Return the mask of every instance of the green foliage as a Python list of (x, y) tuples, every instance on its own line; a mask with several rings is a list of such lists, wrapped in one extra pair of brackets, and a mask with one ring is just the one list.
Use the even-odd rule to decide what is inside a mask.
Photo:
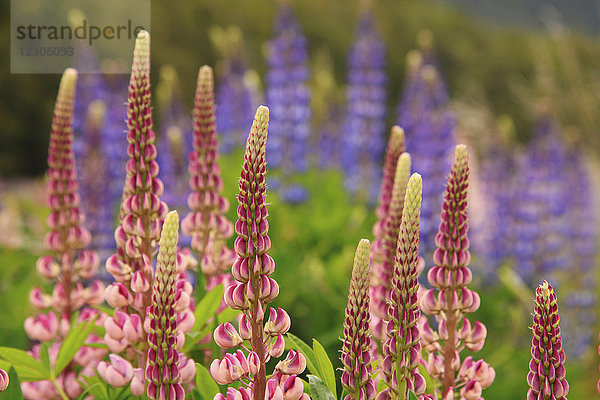
[(0, 368), (7, 370), (13, 367), (22, 381), (32, 381), (49, 379), (51, 375), (49, 366), (45, 365), (41, 362), (36, 360), (26, 352), (21, 350), (5, 347), (0, 347)]
[(205, 368), (202, 364), (196, 363), (196, 388), (200, 399), (207, 400), (212, 400), (217, 393), (219, 393), (219, 388), (210, 374), (206, 367)]
[(71, 361), (77, 352), (84, 344), (94, 327), (94, 323), (95, 319), (88, 323), (83, 323), (75, 326), (73, 322), (71, 324), (71, 328), (61, 344), (55, 363), (54, 367), (52, 370), (51, 378), (56, 378)]
[(310, 392), (312, 399), (317, 400), (335, 400), (335, 397), (328, 386), (318, 377), (313, 375), (308, 375), (309, 382), (310, 388)]
[(6, 390), (0, 394), (0, 400), (23, 400), (24, 398), (21, 389), (20, 385), (20, 381), (18, 375), (12, 366), (8, 372), (8, 374), (10, 383)]
[(292, 342), (289, 347), (300, 351), (305, 357), (307, 361), (307, 367), (309, 371), (316, 375), (314, 377), (324, 384), (331, 393), (337, 393), (336, 380), (333, 365), (321, 343), (315, 339), (313, 339), (313, 345), (312, 349), (304, 342), (299, 338), (290, 333), (287, 333), (287, 339)]

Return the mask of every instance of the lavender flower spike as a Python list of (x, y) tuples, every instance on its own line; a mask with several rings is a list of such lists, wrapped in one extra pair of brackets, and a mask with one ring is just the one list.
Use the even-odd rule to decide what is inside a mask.
[(372, 370), (370, 349), (371, 343), (369, 332), (369, 294), (370, 244), (368, 240), (362, 238), (356, 250), (348, 299), (348, 304), (345, 313), (343, 346), (341, 352), (341, 359), (344, 367), (341, 381), (343, 386), (349, 393), (344, 400), (372, 400), (376, 394), (376, 389), (372, 377)]
[(213, 90), (213, 72), (209, 66), (204, 66), (199, 69), (193, 116), (193, 148), (189, 160), (190, 186), (191, 192), (188, 198), (188, 205), (191, 211), (184, 219), (182, 223), (183, 232), (187, 235), (192, 236), (192, 247), (198, 255), (208, 291), (223, 281), (226, 287), (232, 281), (228, 271), (235, 260), (235, 253), (227, 247), (226, 243), (228, 238), (233, 235), (233, 225), (224, 215), (229, 208), (229, 203), (221, 194), (223, 187), (218, 160), (218, 145), (215, 121), (215, 110)]
[(564, 366), (565, 356), (562, 346), (559, 323), (560, 319), (558, 312), (557, 298), (552, 286), (545, 280), (536, 290), (536, 296), (534, 310), (534, 316), (532, 329), (533, 335), (531, 352), (532, 358), (529, 367), (530, 371), (526, 377), (530, 388), (527, 394), (527, 400), (548, 399), (565, 400), (569, 390), (569, 385), (566, 379), (566, 371)]
[(165, 219), (159, 243), (159, 250), (156, 270), (152, 293), (152, 304), (148, 311), (150, 323), (148, 342), (149, 346), (146, 373), (146, 378), (149, 382), (147, 392), (149, 399), (182, 400), (186, 397), (180, 382), (181, 378), (179, 371), (179, 353), (177, 348), (177, 338), (178, 334), (176, 304), (177, 285), (178, 274), (176, 265), (177, 261), (177, 247), (179, 223), (179, 219), (176, 211), (171, 211)]
[(411, 159), (409, 153), (402, 153), (398, 158), (393, 185), (393, 189), (386, 216), (382, 221), (382, 233), (380, 238), (376, 238), (372, 246), (373, 278), (371, 285), (371, 307), (372, 313), (371, 328), (374, 336), (382, 342), (387, 340), (385, 323), (388, 319), (388, 302), (392, 288), (392, 280), (394, 273), (394, 267), (398, 234), (400, 229), (407, 185), (409, 179), (411, 166)]
[(387, 334), (389, 338), (385, 343), (383, 349), (385, 357), (383, 364), (383, 371), (385, 375), (385, 381), (388, 387), (378, 395), (378, 400), (397, 399), (407, 399), (409, 389), (420, 395), (425, 391), (425, 380), (419, 373), (417, 368), (420, 361), (421, 351), (420, 337), (417, 323), (420, 317), (417, 296), (419, 285), (417, 278), (419, 265), (419, 225), (422, 194), (422, 180), (420, 175), (415, 173), (409, 180), (405, 195), (400, 232), (398, 238), (392, 285), (391, 300), (389, 310), (389, 320), (387, 324)]
[(433, 331), (426, 319), (422, 318), (423, 322), (421, 336), (425, 350), (429, 353), (426, 365), (428, 371), (434, 380), (441, 384), (441, 398), (453, 399), (456, 393), (463, 398), (479, 398), (483, 389), (491, 385), (495, 377), (495, 370), (482, 360), (475, 362), (468, 356), (461, 365), (459, 352), (465, 348), (471, 351), (478, 351), (483, 347), (487, 333), (485, 326), (477, 321), (473, 327), (465, 315), (476, 311), (481, 303), (479, 295), (466, 287), (472, 280), (472, 273), (468, 266), (471, 258), (469, 250), (467, 207), (467, 196), (469, 173), (467, 149), (465, 145), (456, 145), (455, 154), (442, 205), (441, 222), (435, 239), (437, 247), (433, 255), (434, 267), (428, 271), (428, 281), (434, 288), (424, 292), (419, 300), (422, 311), (427, 314), (435, 315), (438, 322), (437, 332)]

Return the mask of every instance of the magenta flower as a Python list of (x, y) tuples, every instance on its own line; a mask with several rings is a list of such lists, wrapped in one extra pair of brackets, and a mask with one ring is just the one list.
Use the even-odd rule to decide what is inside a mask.
[(97, 365), (97, 370), (102, 379), (114, 387), (121, 387), (127, 385), (133, 377), (133, 368), (128, 361), (115, 354), (109, 354), (110, 363), (102, 361)]
[(362, 238), (356, 250), (348, 298), (348, 303), (345, 313), (343, 346), (341, 352), (341, 358), (343, 369), (341, 381), (343, 386), (349, 393), (344, 400), (372, 400), (376, 394), (376, 388), (372, 378), (372, 370), (370, 349), (371, 343), (369, 328), (370, 317), (369, 308), (369, 302), (370, 244), (368, 240)]
[[(307, 363), (303, 355), (291, 349), (286, 359), (277, 364), (274, 374), (267, 381), (266, 364), (272, 357), (281, 357), (285, 348), (284, 334), (290, 329), (291, 321), (283, 309), (270, 309), (268, 322), (264, 322), (267, 305), (276, 298), (279, 292), (279, 286), (271, 276), (275, 268), (274, 260), (268, 255), (271, 243), (268, 233), (266, 194), (266, 161), (265, 156), (269, 111), (268, 107), (260, 106), (257, 111), (247, 142), (239, 185), (236, 231), (237, 235), (234, 246), (237, 257), (232, 267), (232, 274), (236, 281), (225, 290), (224, 301), (229, 307), (242, 311), (238, 330), (230, 323), (221, 324), (214, 332), (215, 342), (224, 349), (242, 347), (235, 352), (226, 354), (223, 359), (214, 360), (210, 366), (210, 373), (217, 383), (225, 385), (238, 381), (245, 386), (238, 389), (229, 388), (227, 395), (217, 394), (215, 400), (234, 399), (281, 399), (287, 394), (286, 400), (307, 400), (308, 396), (303, 393), (301, 380), (296, 375), (302, 373)], [(244, 339), (250, 341), (252, 349), (247, 349), (243, 344)]]
[(408, 399), (408, 391), (412, 389), (418, 396), (425, 391), (425, 380), (419, 373), (417, 369), (420, 361), (421, 353), (420, 335), (417, 324), (420, 317), (420, 313), (417, 296), (419, 284), (417, 279), (420, 261), (419, 256), (419, 227), (422, 192), (422, 180), (420, 175), (412, 174), (405, 191), (404, 206), (402, 210), (402, 217), (395, 256), (390, 305), (388, 312), (389, 316), (386, 332), (388, 337), (383, 347), (384, 360), (382, 369), (387, 388), (378, 395), (378, 399)]
[(565, 354), (562, 348), (562, 340), (560, 333), (557, 299), (552, 286), (545, 280), (536, 290), (536, 295), (532, 330), (533, 334), (531, 351), (532, 357), (529, 366), (530, 370), (526, 378), (530, 388), (527, 394), (527, 400), (550, 399), (565, 400), (569, 390), (569, 385), (566, 379)]
[(195, 98), (193, 117), (193, 149), (190, 154), (189, 160), (190, 186), (191, 192), (188, 198), (188, 204), (191, 210), (182, 222), (182, 229), (185, 234), (192, 237), (192, 247), (197, 254), (200, 261), (200, 265), (206, 279), (206, 288), (209, 290), (222, 282), (227, 286), (232, 280), (228, 272), (235, 259), (235, 253), (227, 247), (227, 240), (233, 235), (233, 225), (224, 215), (229, 208), (229, 203), (221, 194), (223, 187), (218, 160), (218, 144), (215, 121), (215, 113), (213, 79), (213, 70), (208, 66), (204, 66), (199, 69)]
[(179, 223), (177, 212), (173, 211), (168, 214), (164, 223), (160, 239), (156, 270), (152, 293), (152, 303), (148, 312), (150, 323), (148, 342), (149, 347), (146, 371), (146, 378), (149, 382), (147, 392), (148, 397), (154, 400), (158, 399), (181, 400), (185, 398), (185, 394), (181, 384), (181, 377), (179, 373), (178, 331), (177, 324), (177, 313), (175, 306), (177, 291), (177, 270), (176, 266), (177, 256), (177, 246)]
[(9, 384), (9, 377), (7, 372), (1, 369), (0, 370), (0, 392), (2, 392), (7, 389), (7, 388)]
[(482, 361), (478, 368), (486, 373), (472, 376), (469, 372), (472, 359), (467, 357), (461, 365), (459, 352), (466, 348), (471, 351), (478, 351), (483, 347), (487, 333), (485, 326), (479, 322), (475, 322), (474, 327), (465, 316), (477, 310), (480, 304), (480, 295), (466, 287), (472, 281), (472, 273), (468, 266), (471, 258), (469, 250), (467, 207), (467, 196), (469, 173), (467, 149), (465, 145), (456, 145), (455, 156), (442, 204), (441, 222), (436, 237), (437, 248), (433, 254), (434, 266), (428, 271), (428, 281), (434, 287), (424, 292), (419, 301), (423, 312), (435, 316), (438, 322), (437, 332), (429, 326), (428, 322), (424, 317), (421, 332), (423, 345), (428, 354), (426, 368), (434, 380), (441, 384), (441, 395), (444, 399), (451, 398), (458, 393), (467, 393), (462, 397), (471, 398), (481, 389), (485, 389), (493, 382), (495, 375), (494, 369)]

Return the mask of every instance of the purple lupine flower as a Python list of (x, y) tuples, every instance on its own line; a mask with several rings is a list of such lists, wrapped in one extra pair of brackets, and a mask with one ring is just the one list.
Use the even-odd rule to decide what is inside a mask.
[(567, 195), (565, 190), (566, 152), (565, 146), (555, 123), (549, 115), (544, 115), (537, 121), (529, 148), (518, 164), (520, 173), (516, 180), (513, 217), (515, 222), (512, 224), (514, 239), (513, 251), (517, 272), (526, 282), (531, 283), (545, 276), (555, 274), (565, 269), (568, 264), (567, 248), (564, 244), (568, 242)]
[(369, 322), (370, 318), (369, 307), (370, 244), (368, 240), (362, 238), (356, 250), (348, 298), (348, 304), (345, 311), (344, 332), (343, 344), (341, 352), (341, 359), (343, 366), (341, 381), (343, 386), (349, 393), (344, 400), (360, 399), (371, 400), (375, 398), (376, 390), (372, 376), (371, 353), (371, 341), (369, 331)]
[(451, 163), (451, 152), (454, 145), (453, 133), (455, 125), (455, 119), (448, 107), (448, 94), (439, 72), (434, 65), (424, 63), (421, 53), (413, 51), (407, 57), (407, 73), (401, 99), (397, 109), (397, 124), (404, 128), (406, 136), (406, 150), (411, 153), (413, 160), (413, 170), (423, 176), (423, 195), (421, 215), (421, 248), (422, 254), (429, 254), (435, 248), (435, 237), (438, 219), (437, 213), (442, 203), (441, 193), (443, 193), (446, 173)]
[[(129, 143), (128, 150), (129, 160), (126, 166), (126, 176), (121, 205), (120, 222), (115, 232), (117, 251), (106, 262), (107, 271), (113, 275), (116, 282), (106, 288), (105, 297), (108, 304), (116, 310), (114, 316), (107, 318), (105, 323), (106, 333), (104, 339), (111, 352), (127, 354), (134, 348), (141, 356), (133, 360), (135, 369), (145, 367), (148, 344), (146, 331), (142, 327), (147, 316), (146, 311), (151, 304), (154, 276), (152, 260), (159, 238), (162, 222), (168, 211), (166, 204), (159, 199), (164, 187), (158, 176), (159, 167), (156, 161), (157, 153), (152, 118), (150, 83), (150, 38), (148, 32), (142, 30), (137, 36), (134, 52), (128, 99), (127, 139)], [(178, 253), (177, 262), (177, 271), (181, 279), (177, 284), (176, 301), (177, 321), (180, 331), (184, 334), (190, 331), (194, 323), (194, 315), (190, 310), (193, 288), (185, 278), (185, 272), (191, 263), (190, 258)], [(137, 391), (140, 382), (131, 380), (131, 389)]]
[[(371, 324), (371, 330), (375, 338), (382, 342), (387, 340), (384, 321), (388, 321), (388, 301), (390, 297), (392, 288), (392, 280), (394, 273), (394, 263), (396, 252), (396, 247), (402, 216), (406, 187), (410, 174), (410, 155), (406, 153), (401, 153), (393, 165), (388, 165), (392, 157), (386, 157), (386, 168), (384, 168), (384, 177), (381, 192), (379, 209), (383, 218), (376, 223), (373, 229), (375, 238), (372, 245), (371, 258), (373, 265), (371, 288), (371, 309), (372, 313)], [(388, 148), (388, 155), (397, 155), (402, 149), (402, 142), (394, 143), (396, 134), (392, 133), (390, 144)], [(389, 176), (391, 166), (395, 166), (394, 177)], [(393, 188), (388, 185), (389, 177), (393, 179)]]
[[(110, 76), (97, 73), (82, 74), (78, 82), (78, 95), (75, 102), (73, 128), (75, 139), (74, 148), (80, 180), (80, 188), (82, 209), (88, 217), (85, 225), (92, 235), (91, 249), (97, 252), (102, 265), (114, 249), (114, 227), (116, 223), (116, 213), (122, 192), (122, 182), (121, 173), (126, 161), (126, 139), (121, 125), (126, 116), (125, 97), (126, 81), (119, 75)], [(75, 61), (75, 65), (81, 65), (84, 70), (94, 70), (97, 62), (92, 51), (83, 45), (76, 53), (80, 56)], [(98, 185), (99, 180), (106, 184)]]
[(283, 3), (280, 9), (275, 22), (275, 38), (270, 41), (267, 59), (268, 70), (267, 79), (266, 100), (270, 107), (273, 118), (270, 123), (271, 137), (267, 149), (270, 167), (280, 171), (280, 191), (284, 200), (292, 203), (304, 201), (307, 197), (306, 189), (292, 182), (294, 173), (307, 171), (307, 145), (310, 134), (310, 118), (311, 118), (309, 89), (307, 83), (309, 77), (307, 41), (303, 35), (299, 24), (289, 4)]
[(493, 137), (482, 156), (480, 166), (481, 182), (486, 212), (485, 220), (481, 223), (478, 242), (483, 256), (483, 262), (486, 268), (485, 275), (489, 280), (493, 280), (500, 265), (510, 258), (512, 250), (512, 246), (509, 221), (513, 214), (514, 207), (513, 203), (513, 181), (516, 174), (515, 158), (512, 150), (502, 141), (498, 137)]
[(579, 358), (592, 346), (596, 316), (594, 311), (597, 303), (596, 287), (596, 279), (594, 271), (595, 258), (598, 253), (598, 233), (595, 196), (593, 192), (589, 169), (586, 165), (580, 149), (573, 148), (569, 152), (567, 158), (566, 185), (568, 208), (567, 215), (568, 219), (569, 259), (568, 278), (561, 279), (561, 291), (563, 298), (563, 310), (567, 310), (563, 316), (563, 332), (565, 332), (565, 340), (564, 347), (570, 358)]
[(469, 356), (461, 363), (459, 352), (465, 348), (471, 351), (479, 351), (483, 347), (487, 333), (485, 326), (477, 320), (473, 326), (465, 315), (476, 311), (480, 305), (479, 294), (467, 288), (472, 279), (472, 273), (469, 267), (470, 259), (468, 232), (467, 195), (469, 180), (468, 151), (465, 145), (456, 145), (455, 156), (445, 192), (441, 215), (441, 221), (435, 240), (437, 247), (433, 255), (434, 266), (428, 271), (428, 281), (434, 287), (423, 292), (419, 300), (422, 311), (426, 314), (435, 315), (438, 323), (437, 330), (431, 328), (427, 319), (422, 318), (421, 335), (423, 346), (428, 353), (426, 368), (433, 379), (441, 384), (441, 398), (453, 399), (456, 394), (460, 394), (461, 398), (480, 398), (482, 389), (489, 387), (495, 378), (494, 369), (482, 360), (475, 362)]
[(561, 330), (559, 326), (560, 318), (558, 312), (557, 298), (552, 286), (545, 280), (536, 290), (532, 331), (533, 335), (531, 351), (532, 358), (529, 365), (530, 370), (527, 376), (527, 381), (530, 387), (527, 394), (527, 400), (548, 399), (565, 399), (569, 391), (569, 385), (566, 379), (565, 354), (562, 348)]
[(181, 376), (179, 370), (179, 356), (178, 337), (179, 331), (177, 325), (178, 314), (176, 310), (177, 280), (177, 247), (179, 223), (177, 212), (172, 210), (165, 219), (159, 243), (159, 250), (155, 275), (152, 292), (152, 302), (147, 314), (150, 321), (148, 340), (149, 348), (145, 375), (148, 382), (147, 394), (150, 399), (171, 400), (182, 400), (186, 397), (181, 382)]
[[(191, 122), (179, 91), (178, 77), (175, 68), (171, 66), (163, 66), (160, 71), (160, 81), (158, 89), (160, 104), (160, 134), (157, 141), (158, 154), (157, 158), (160, 168), (159, 176), (164, 185), (164, 192), (161, 198), (170, 208), (176, 210), (183, 215), (189, 211), (186, 200), (188, 191), (188, 176), (186, 159), (192, 144)], [(189, 237), (185, 236), (180, 239), (180, 246), (190, 246)]]
[(199, 69), (198, 75), (193, 114), (193, 148), (189, 156), (189, 170), (190, 178), (189, 183), (191, 192), (188, 198), (188, 204), (191, 210), (182, 223), (182, 228), (185, 234), (192, 237), (191, 246), (198, 256), (202, 271), (205, 277), (206, 287), (208, 291), (223, 282), (226, 287), (232, 280), (229, 271), (235, 259), (235, 254), (227, 245), (227, 241), (233, 234), (233, 224), (224, 216), (229, 208), (229, 202), (221, 194), (223, 187), (218, 159), (218, 141), (215, 123), (215, 115), (213, 75), (212, 69), (206, 65)]
[[(70, 328), (73, 314), (83, 308), (77, 322), (89, 321), (99, 316), (99, 311), (86, 307), (102, 304), (103, 285), (98, 281), (91, 282), (88, 287), (84, 287), (82, 281), (92, 279), (96, 274), (99, 263), (98, 255), (93, 251), (85, 250), (91, 240), (90, 232), (82, 225), (85, 220), (85, 214), (81, 211), (77, 176), (73, 146), (73, 133), (72, 129), (75, 89), (78, 75), (75, 69), (69, 68), (63, 73), (53, 114), (48, 155), (47, 192), (47, 204), (50, 210), (47, 222), (50, 231), (45, 235), (44, 244), (49, 254), (39, 258), (36, 267), (41, 276), (56, 281), (51, 295), (44, 294), (40, 288), (34, 288), (30, 294), (30, 302), (36, 308), (41, 310), (52, 308), (49, 312), (25, 319), (24, 327), (27, 335), (33, 340), (44, 342), (55, 342), (47, 347), (56, 349), (60, 341), (64, 339)], [(76, 381), (76, 372), (70, 368), (62, 371), (56, 382), (73, 397), (77, 397), (84, 390)], [(90, 352), (87, 357), (82, 357), (79, 351), (73, 365), (93, 366), (107, 354), (102, 350), (98, 352)], [(36, 388), (48, 380), (37, 382), (23, 382), (22, 389), (26, 398), (31, 399), (36, 395)], [(40, 359), (39, 344), (32, 352), (35, 358)], [(91, 334), (86, 340), (97, 341), (97, 337)]]
[(216, 122), (222, 139), (219, 148), (221, 152), (226, 154), (235, 148), (244, 147), (247, 127), (251, 124), (252, 112), (254, 108), (254, 96), (249, 86), (245, 81), (245, 76), (248, 70), (243, 54), (242, 33), (235, 28), (229, 28), (227, 32), (230, 39), (222, 50), (223, 56), (221, 68), (217, 70), (217, 87), (215, 96), (216, 102)]
[(357, 26), (355, 42), (352, 46), (348, 59), (348, 74), (347, 105), (342, 148), (342, 165), (345, 175), (345, 181), (347, 189), (354, 194), (361, 192), (370, 202), (374, 202), (379, 188), (380, 174), (380, 160), (383, 155), (385, 145), (386, 87), (387, 80), (385, 70), (386, 63), (385, 47), (376, 29), (374, 18), (370, 10), (366, 10), (360, 15)]
[(383, 347), (384, 358), (382, 367), (387, 388), (378, 395), (378, 400), (408, 398), (408, 391), (412, 390), (418, 395), (423, 394), (426, 384), (424, 379), (417, 370), (421, 355), (421, 347), (419, 331), (417, 324), (421, 315), (417, 299), (419, 284), (417, 279), (421, 263), (418, 252), (419, 244), (419, 217), (421, 204), (422, 182), (420, 175), (413, 173), (406, 188), (404, 203), (396, 250), (389, 309), (389, 318), (386, 329), (387, 339)]
[[(268, 321), (264, 323), (267, 304), (273, 301), (279, 293), (279, 286), (271, 276), (275, 267), (274, 261), (268, 254), (271, 244), (268, 232), (266, 193), (266, 145), (269, 111), (268, 107), (260, 106), (257, 111), (247, 141), (239, 187), (236, 229), (237, 236), (234, 246), (237, 258), (232, 268), (232, 273), (236, 281), (225, 290), (224, 299), (230, 308), (243, 311), (239, 323), (239, 332), (229, 323), (221, 324), (214, 332), (215, 342), (224, 349), (237, 348), (245, 340), (251, 341), (251, 350), (242, 347), (247, 353), (239, 349), (234, 353), (228, 353), (222, 360), (216, 359), (211, 363), (210, 372), (216, 383), (227, 385), (239, 380), (245, 387), (228, 389), (227, 398), (251, 398), (255, 400), (274, 399), (309, 400), (308, 395), (304, 394), (302, 382), (297, 375), (303, 372), (306, 366), (306, 360), (300, 352), (291, 349), (285, 360), (281, 361), (276, 365), (274, 374), (267, 381), (266, 364), (272, 357), (279, 357), (283, 354), (285, 346), (284, 334), (289, 330), (291, 322), (287, 313), (282, 309), (270, 308)], [(217, 394), (216, 400), (225, 400), (223, 394)]]

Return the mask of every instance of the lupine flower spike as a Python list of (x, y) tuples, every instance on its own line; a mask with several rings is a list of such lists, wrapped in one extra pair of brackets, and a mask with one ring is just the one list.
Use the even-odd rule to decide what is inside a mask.
[(419, 256), (419, 224), (422, 190), (422, 183), (421, 176), (415, 173), (411, 177), (406, 188), (402, 218), (397, 244), (397, 248), (392, 281), (392, 286), (389, 309), (389, 318), (386, 331), (388, 338), (383, 347), (383, 371), (387, 388), (378, 395), (378, 400), (399, 399), (407, 399), (409, 389), (419, 395), (425, 391), (425, 380), (419, 373), (417, 369), (421, 355), (421, 348), (420, 337), (417, 323), (420, 317), (417, 296), (419, 285), (417, 278), (420, 261)]
[(189, 161), (190, 186), (191, 192), (188, 198), (188, 205), (191, 211), (183, 220), (182, 227), (184, 233), (192, 237), (192, 247), (198, 256), (205, 279), (208, 291), (222, 282), (226, 287), (233, 281), (228, 271), (235, 260), (235, 253), (227, 247), (226, 242), (233, 233), (233, 225), (224, 215), (229, 208), (229, 203), (221, 194), (223, 187), (218, 160), (218, 145), (215, 121), (215, 107), (213, 97), (213, 73), (211, 67), (204, 66), (199, 69), (193, 116), (193, 149), (190, 154)]
[(373, 279), (371, 283), (371, 305), (372, 313), (371, 328), (374, 336), (382, 342), (387, 340), (384, 321), (388, 320), (388, 307), (387, 302), (390, 297), (391, 283), (394, 272), (394, 262), (406, 188), (410, 173), (410, 155), (402, 152), (393, 163), (395, 170), (390, 177), (392, 164), (389, 156), (393, 155), (393, 145), (397, 144), (397, 150), (402, 150), (400, 139), (403, 132), (399, 129), (392, 129), (392, 134), (384, 168), (384, 180), (381, 188), (380, 203), (378, 211), (382, 216), (373, 229), (375, 239), (372, 245)]
[(466, 287), (472, 281), (472, 273), (468, 266), (471, 258), (469, 250), (467, 207), (467, 196), (469, 173), (467, 149), (465, 145), (456, 145), (455, 156), (445, 193), (442, 207), (441, 220), (436, 238), (437, 248), (433, 255), (434, 266), (428, 271), (428, 281), (434, 287), (424, 292), (420, 299), (420, 305), (423, 312), (436, 317), (437, 323), (437, 332), (432, 329), (426, 319), (422, 318), (421, 338), (428, 355), (426, 366), (430, 376), (441, 385), (441, 399), (454, 399), (457, 394), (464, 398), (480, 398), (482, 390), (490, 386), (495, 377), (495, 370), (482, 360), (475, 361), (469, 356), (461, 364), (459, 352), (465, 348), (471, 351), (478, 351), (483, 347), (487, 333), (485, 326), (477, 321), (473, 327), (465, 315), (476, 311), (481, 303), (479, 295)]
[[(127, 135), (129, 160), (126, 167), (126, 177), (121, 207), (120, 223), (115, 232), (118, 251), (107, 260), (107, 269), (117, 280), (105, 290), (105, 297), (108, 304), (116, 309), (114, 316), (106, 319), (105, 326), (106, 330), (105, 341), (111, 351), (124, 355), (123, 362), (134, 364), (133, 373), (125, 375), (131, 380), (131, 392), (137, 396), (143, 394), (145, 388), (140, 383), (141, 369), (146, 367), (146, 357), (148, 353), (147, 331), (142, 327), (149, 327), (151, 321), (147, 317), (147, 310), (152, 302), (153, 271), (152, 260), (160, 235), (161, 224), (167, 213), (167, 206), (160, 199), (163, 189), (162, 181), (157, 177), (159, 168), (156, 159), (157, 154), (153, 129), (150, 99), (149, 33), (141, 31), (137, 37), (129, 89), (128, 108), (128, 130)], [(190, 331), (194, 323), (194, 314), (190, 311), (192, 287), (190, 283), (183, 279), (177, 283), (176, 306), (178, 327), (183, 334)], [(187, 258), (177, 255), (177, 270), (182, 278), (188, 265)], [(114, 386), (123, 386), (123, 382), (110, 380), (115, 374), (103, 374), (99, 374)], [(196, 365), (189, 359), (180, 369), (188, 371)], [(125, 370), (121, 361), (117, 362), (111, 359), (115, 367)], [(182, 382), (191, 379), (188, 375), (182, 375)]]
[(343, 369), (341, 381), (343, 386), (349, 393), (344, 400), (372, 400), (376, 394), (376, 390), (372, 375), (371, 355), (370, 351), (371, 343), (369, 328), (369, 293), (370, 245), (368, 240), (362, 238), (356, 250), (348, 299), (348, 303), (345, 313), (343, 346), (341, 352), (341, 358)]
[[(50, 137), (48, 160), (47, 202), (50, 212), (47, 222), (50, 229), (44, 240), (45, 247), (51, 254), (39, 258), (36, 267), (41, 276), (57, 281), (51, 296), (43, 294), (40, 288), (34, 288), (30, 294), (30, 302), (36, 308), (41, 310), (52, 308), (50, 312), (27, 318), (24, 325), (27, 335), (33, 340), (44, 342), (63, 340), (69, 329), (73, 313), (87, 305), (97, 305), (103, 302), (103, 285), (98, 281), (94, 281), (85, 289), (82, 281), (94, 278), (100, 260), (95, 252), (84, 250), (91, 240), (91, 235), (82, 225), (85, 218), (81, 209), (73, 147), (72, 121), (77, 71), (70, 68), (63, 73), (55, 106)], [(76, 366), (93, 366), (106, 355), (106, 351), (86, 348), (77, 353), (73, 363), (66, 368), (57, 381), (61, 387), (69, 396), (76, 397), (81, 393), (82, 389), (77, 381)], [(22, 388), (24, 396), (29, 399), (43, 399), (58, 395), (52, 383), (48, 381), (24, 382)], [(85, 307), (79, 317), (78, 322), (89, 321), (98, 318), (98, 312)], [(58, 343), (49, 345), (49, 352), (56, 354), (58, 350)], [(40, 344), (31, 349), (34, 357), (39, 358)], [(48, 390), (40, 398), (38, 390), (40, 386), (48, 386)], [(91, 334), (87, 340), (97, 342), (101, 340)]]
[(559, 323), (560, 319), (558, 312), (557, 298), (552, 286), (545, 280), (536, 290), (536, 295), (532, 331), (533, 335), (531, 352), (532, 358), (529, 365), (530, 370), (527, 376), (527, 381), (530, 388), (527, 394), (527, 400), (541, 400), (548, 399), (565, 400), (569, 390), (569, 385), (566, 379), (565, 356), (562, 346)]
[(181, 377), (179, 371), (178, 337), (176, 303), (177, 285), (177, 246), (179, 222), (177, 213), (173, 211), (168, 214), (164, 223), (160, 239), (156, 270), (152, 294), (152, 304), (149, 309), (148, 316), (150, 323), (148, 342), (149, 346), (146, 373), (146, 378), (149, 383), (147, 391), (148, 397), (152, 399), (178, 400), (186, 398), (181, 383)]
[[(267, 253), (271, 246), (268, 231), (265, 176), (266, 172), (266, 161), (265, 156), (269, 111), (267, 107), (261, 106), (257, 111), (247, 142), (239, 186), (236, 229), (237, 236), (234, 246), (237, 258), (232, 268), (232, 273), (237, 282), (229, 286), (224, 293), (224, 300), (229, 307), (243, 312), (239, 325), (239, 334), (231, 323), (220, 324), (214, 332), (215, 342), (224, 349), (242, 347), (248, 354), (239, 349), (234, 353), (229, 353), (221, 360), (213, 360), (209, 371), (217, 383), (227, 385), (239, 380), (247, 387), (229, 388), (227, 397), (260, 400), (282, 399), (295, 400), (307, 400), (308, 396), (304, 394), (302, 381), (297, 376), (306, 368), (306, 360), (301, 353), (291, 350), (285, 359), (276, 365), (275, 372), (268, 381), (265, 366), (271, 357), (280, 357), (284, 351), (285, 344), (283, 335), (289, 330), (291, 322), (287, 313), (282, 309), (270, 309), (268, 322), (264, 323), (265, 307), (278, 296), (279, 290), (277, 282), (271, 277), (275, 266), (274, 261)], [(251, 341), (251, 350), (246, 349), (242, 344), (245, 339)], [(217, 394), (216, 399), (224, 399), (223, 394)]]

